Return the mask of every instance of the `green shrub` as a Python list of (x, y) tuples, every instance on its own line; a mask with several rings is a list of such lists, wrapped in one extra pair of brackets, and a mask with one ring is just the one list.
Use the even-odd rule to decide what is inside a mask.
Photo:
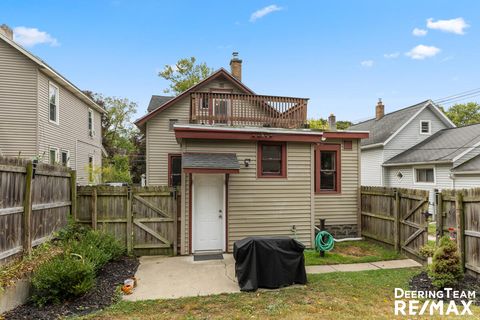
[(50, 303), (58, 303), (65, 300), (79, 296), (87, 292), (94, 285), (95, 277), (94, 269), (92, 263), (82, 258), (74, 255), (59, 255), (40, 266), (38, 270), (34, 273), (32, 278), (33, 294), (32, 299), (36, 304), (41, 306)]
[(80, 224), (75, 222), (73, 218), (69, 215), (67, 226), (58, 231), (56, 238), (61, 242), (65, 242), (77, 240), (88, 232), (88, 228)]
[(77, 254), (83, 257), (92, 263), (96, 272), (101, 268), (109, 261), (117, 258), (124, 254), (125, 250), (124, 246), (116, 240), (114, 236), (106, 232), (89, 230), (84, 234), (80, 235), (78, 239), (68, 242), (66, 250), (68, 252)]
[(429, 275), (432, 279), (432, 284), (438, 288), (443, 288), (455, 285), (463, 277), (463, 273), (459, 255), (456, 243), (454, 241), (450, 240), (448, 236), (443, 236), (440, 240), (439, 246), (433, 256), (431, 267), (429, 271)]
[(435, 243), (430, 243), (430, 242), (425, 245), (421, 247), (419, 251), (420, 255), (426, 258), (431, 257), (433, 257), (434, 254), (436, 249)]

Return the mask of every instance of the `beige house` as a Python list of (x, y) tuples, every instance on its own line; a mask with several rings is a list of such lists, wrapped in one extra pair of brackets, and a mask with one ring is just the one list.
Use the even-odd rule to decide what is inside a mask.
[(325, 218), (327, 226), (336, 237), (357, 236), (359, 219), (360, 156), (359, 139), (368, 137), (368, 133), (332, 130), (327, 132), (307, 129), (306, 120), (308, 99), (285, 97), (257, 95), (240, 81), (242, 61), (234, 54), (231, 64), (231, 73), (221, 68), (206, 79), (176, 97), (153, 96), (147, 114), (136, 121), (136, 125), (145, 132), (147, 144), (147, 184), (177, 186), (181, 191), (181, 254), (187, 254), (204, 251), (232, 251), (233, 242), (248, 236), (284, 235), (297, 238), (308, 247), (313, 247), (314, 225), (318, 225), (320, 218)]
[(7, 26), (3, 24), (0, 28), (0, 155), (7, 156), (18, 156), (28, 158), (37, 158), (42, 162), (59, 163), (77, 170), (78, 183), (86, 184), (95, 179), (88, 168), (95, 166), (101, 166), (103, 148), (101, 139), (101, 116), (105, 111), (79, 89), (40, 59), (15, 42), (14, 43), (12, 30)]

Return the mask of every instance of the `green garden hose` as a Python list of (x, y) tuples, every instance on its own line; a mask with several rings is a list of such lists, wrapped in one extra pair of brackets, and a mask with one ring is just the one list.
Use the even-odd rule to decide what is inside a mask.
[[(329, 251), (333, 249), (334, 245), (334, 239), (332, 235), (326, 231), (319, 231), (315, 239), (315, 247), (317, 251)], [(324, 240), (325, 237), (325, 242)]]

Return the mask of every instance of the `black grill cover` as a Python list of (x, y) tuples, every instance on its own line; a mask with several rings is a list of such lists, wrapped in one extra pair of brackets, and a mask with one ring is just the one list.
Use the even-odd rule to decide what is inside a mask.
[(241, 291), (254, 291), (260, 288), (274, 289), (295, 284), (306, 284), (307, 281), (303, 254), (305, 246), (299, 242), (288, 237), (250, 237), (234, 242), (235, 271)]

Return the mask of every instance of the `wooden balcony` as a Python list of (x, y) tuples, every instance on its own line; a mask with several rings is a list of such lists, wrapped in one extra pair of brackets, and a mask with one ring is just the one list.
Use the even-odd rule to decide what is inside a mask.
[(240, 126), (278, 127), (279, 128), (300, 128), (305, 127), (307, 120), (307, 105), (308, 99), (287, 97), (225, 93), (195, 92), (191, 94), (191, 108), (190, 123), (202, 124)]

